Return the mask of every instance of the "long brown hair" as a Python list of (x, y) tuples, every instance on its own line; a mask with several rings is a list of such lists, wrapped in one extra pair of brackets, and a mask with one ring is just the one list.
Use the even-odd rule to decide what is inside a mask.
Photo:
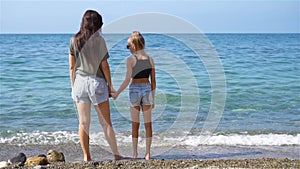
[(78, 51), (80, 51), (83, 47), (86, 41), (96, 32), (101, 28), (103, 24), (102, 20), (102, 16), (96, 11), (92, 10), (87, 10), (84, 14), (82, 18), (82, 20), (79, 32), (75, 35), (75, 43), (77, 47)]

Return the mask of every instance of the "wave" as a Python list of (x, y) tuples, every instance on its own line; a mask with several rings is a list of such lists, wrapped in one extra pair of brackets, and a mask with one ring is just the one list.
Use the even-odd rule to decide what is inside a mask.
[(245, 146), (277, 146), (296, 145), (300, 145), (300, 134), (295, 135), (283, 134), (267, 134), (251, 135), (247, 135), (232, 134), (228, 135), (217, 135), (211, 136), (207, 139), (205, 141), (201, 141), (200, 136), (189, 136), (180, 144), (189, 146), (210, 145), (221, 145), (234, 146), (238, 145)]
[[(276, 134), (272, 133), (266, 134), (253, 134), (255, 135), (247, 134), (215, 134), (211, 135), (207, 134), (203, 135), (187, 135), (183, 133), (178, 134), (176, 132), (172, 134), (161, 135), (157, 133), (154, 133), (153, 143), (152, 146), (155, 147), (167, 147), (182, 146), (195, 147), (204, 145), (208, 146), (212, 145), (213, 146), (300, 146), (300, 134)], [(76, 144), (80, 142), (77, 132), (64, 131), (50, 132), (44, 132), (37, 131), (28, 133), (26, 132), (15, 133), (11, 135), (0, 136), (0, 144), (25, 145), (46, 145), (69, 144), (74, 143)], [(90, 134), (90, 145), (98, 145), (107, 147), (108, 145), (103, 132), (95, 132)], [(116, 133), (117, 142), (119, 146), (131, 146), (131, 136), (130, 132), (124, 132), (122, 133)], [(140, 138), (140, 146), (144, 146), (145, 140), (144, 138)], [(139, 134), (143, 137), (144, 133)]]

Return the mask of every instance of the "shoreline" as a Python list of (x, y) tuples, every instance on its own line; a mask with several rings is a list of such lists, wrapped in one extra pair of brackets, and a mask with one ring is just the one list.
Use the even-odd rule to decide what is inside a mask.
[[(56, 169), (63, 168), (140, 168), (238, 168), (300, 168), (300, 161), (299, 146), (262, 146), (258, 147), (252, 146), (200, 146), (196, 148), (180, 147), (152, 147), (152, 158), (150, 161), (146, 161), (142, 158), (144, 154), (144, 147), (139, 147), (139, 159), (135, 160), (129, 159), (117, 161), (113, 161), (113, 156), (107, 148), (95, 145), (91, 145), (90, 148), (93, 162), (83, 162), (82, 151), (80, 145), (75, 143), (52, 145), (23, 145), (21, 146), (2, 143), (0, 145), (0, 161), (6, 161), (14, 156), (18, 153), (23, 152), (27, 158), (47, 153), (51, 149), (53, 149), (64, 154), (66, 162), (61, 162), (49, 164), (41, 167), (44, 168)], [(126, 157), (130, 157), (131, 153), (131, 147), (126, 147), (119, 145), (119, 152)]]
[[(300, 146), (297, 145), (293, 146), (207, 146), (187, 147), (183, 146), (167, 147), (157, 147), (153, 146), (151, 149), (151, 157), (158, 160), (163, 159), (170, 160), (174, 159), (185, 160), (189, 159), (206, 160), (231, 159), (245, 159), (260, 158), (289, 159), (293, 160), (294, 159), (300, 160)], [(30, 157), (36, 156), (40, 154), (44, 154), (46, 155), (49, 150), (55, 150), (64, 154), (66, 162), (74, 162), (83, 160), (83, 156), (81, 147), (79, 143), (58, 144), (38, 145), (34, 144), (30, 145), (14, 145), (7, 143), (0, 143), (0, 161), (6, 161), (21, 152), (25, 154), (27, 158)], [(110, 151), (109, 147), (103, 147), (96, 145), (90, 145), (90, 150), (92, 157), (92, 161), (102, 161), (113, 160), (113, 156)], [(119, 145), (119, 151), (123, 156), (127, 157), (131, 157), (132, 149), (131, 151), (131, 146), (127, 146)], [(143, 158), (144, 152), (145, 147), (138, 147), (139, 154), (138, 158)]]

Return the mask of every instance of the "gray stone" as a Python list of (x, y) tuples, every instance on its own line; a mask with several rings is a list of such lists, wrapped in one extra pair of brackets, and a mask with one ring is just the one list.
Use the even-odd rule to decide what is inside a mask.
[(8, 160), (8, 162), (12, 164), (16, 164), (21, 166), (22, 164), (23, 166), (26, 161), (26, 155), (24, 153), (20, 153), (18, 154), (14, 157)]

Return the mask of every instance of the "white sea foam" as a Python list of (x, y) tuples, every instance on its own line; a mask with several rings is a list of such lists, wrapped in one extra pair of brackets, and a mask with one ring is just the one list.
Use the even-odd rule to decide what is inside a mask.
[(43, 132), (35, 131), (37, 132), (27, 133), (25, 132), (17, 133), (8, 137), (0, 137), (0, 143), (8, 143), (16, 145), (20, 145), (37, 144), (44, 145), (51, 144), (70, 143), (79, 143), (79, 138), (77, 134), (78, 133), (72, 132), (63, 131), (51, 132)]
[[(291, 145), (300, 146), (300, 134), (291, 135), (289, 134), (259, 134), (255, 135), (243, 134), (236, 134), (220, 135), (204, 136), (190, 135), (183, 137), (178, 135), (170, 136), (159, 136), (154, 134), (153, 143), (153, 147), (165, 147), (182, 146), (186, 146), (195, 147), (203, 145), (223, 145), (234, 146), (238, 145), (253, 146), (280, 146)], [(62, 131), (52, 132), (38, 132), (27, 133), (19, 133), (6, 137), (0, 136), (0, 143), (5, 143), (17, 145), (27, 145), (32, 144), (45, 145), (50, 144), (75, 143), (79, 143), (79, 137), (77, 132)], [(109, 146), (108, 145), (103, 132), (99, 132), (95, 133), (90, 133), (90, 141), (91, 145)], [(119, 146), (131, 146), (131, 135), (127, 133), (117, 133), (116, 137)], [(144, 138), (139, 138), (140, 146), (144, 146), (145, 140)]]
[(201, 136), (188, 136), (183, 140), (185, 141), (180, 142), (180, 145), (194, 146), (203, 145), (226, 145), (233, 146), (237, 145), (256, 146), (273, 146), (294, 145), (300, 145), (300, 134), (295, 135), (281, 134), (269, 134), (249, 135), (231, 134), (229, 135), (215, 135), (210, 137), (204, 141), (202, 141)]

